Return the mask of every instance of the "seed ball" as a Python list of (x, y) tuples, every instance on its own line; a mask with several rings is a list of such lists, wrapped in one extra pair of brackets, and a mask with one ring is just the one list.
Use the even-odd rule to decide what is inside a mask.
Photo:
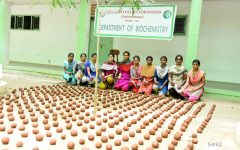
[(175, 146), (171, 143), (168, 145), (168, 150), (175, 150)]
[(44, 137), (45, 136), (41, 134), (37, 134), (36, 137), (37, 142), (38, 141), (42, 141)]
[(150, 139), (150, 135), (149, 134), (145, 134), (144, 137), (145, 140), (149, 140)]
[(154, 148), (158, 148), (159, 147), (159, 143), (157, 141), (153, 141), (152, 144), (153, 149)]
[(47, 131), (46, 134), (47, 137), (51, 137), (52, 135), (53, 134), (49, 131)]
[(83, 139), (82, 137), (79, 141), (80, 146), (81, 145), (84, 145), (85, 141), (84, 137)]
[(66, 135), (64, 134), (62, 134), (61, 137), (62, 140), (65, 140), (66, 139)]
[(54, 138), (50, 139), (50, 145), (56, 145), (56, 140), (57, 139)]
[(160, 143), (161, 141), (162, 143), (162, 137), (161, 136), (157, 136), (156, 139), (156, 141)]
[(23, 142), (22, 141), (18, 141), (16, 144), (16, 147), (23, 147)]
[(144, 141), (142, 140), (138, 140), (138, 144), (141, 145), (145, 144), (144, 143)]
[(106, 150), (112, 150), (112, 145), (108, 143), (106, 146)]
[(197, 144), (198, 142), (197, 138), (193, 138), (192, 141), (193, 144)]
[(13, 129), (11, 128), (10, 127), (7, 131), (8, 134), (12, 134), (13, 133)]
[(109, 139), (114, 139), (114, 134), (111, 133), (108, 135)]
[(85, 126), (82, 127), (82, 132), (87, 133), (88, 132), (88, 128)]
[(131, 131), (129, 133), (130, 138), (131, 137), (135, 137), (135, 132)]
[(123, 134), (122, 133), (122, 130), (119, 128), (116, 129), (116, 134), (119, 135)]
[(9, 144), (9, 137), (3, 137), (2, 140), (2, 144), (6, 145)]
[(108, 141), (108, 137), (106, 136), (102, 136), (101, 139), (102, 142), (105, 143)]
[(70, 141), (67, 143), (67, 148), (70, 149), (74, 149), (75, 145), (74, 142)]
[(161, 135), (163, 138), (167, 138), (168, 137), (168, 133), (165, 131), (164, 130), (161, 134)]
[(78, 134), (77, 130), (71, 130), (71, 136), (77, 136)]
[(195, 133), (193, 133), (192, 136), (192, 138), (197, 138), (197, 134)]
[(22, 134), (21, 132), (21, 137), (25, 138), (28, 137), (28, 132), (23, 132)]
[(138, 150), (138, 144), (132, 144), (132, 145), (131, 149), (134, 150)]
[(57, 133), (61, 133), (63, 130), (63, 128), (61, 127), (57, 127), (56, 130)]
[(116, 139), (114, 142), (115, 147), (116, 146), (120, 146), (121, 144), (121, 140), (120, 139)]
[(123, 135), (122, 138), (123, 141), (127, 142), (129, 139), (130, 138), (126, 135)]
[(88, 138), (91, 142), (92, 141), (94, 140), (94, 135), (90, 134), (89, 133)]

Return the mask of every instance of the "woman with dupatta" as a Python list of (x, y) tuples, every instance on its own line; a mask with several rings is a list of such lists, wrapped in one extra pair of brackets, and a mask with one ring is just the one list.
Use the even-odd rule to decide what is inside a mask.
[(134, 65), (133, 64), (132, 60), (131, 62), (129, 58), (130, 57), (130, 53), (127, 51), (126, 51), (123, 53), (124, 59), (122, 62), (121, 61), (118, 67), (118, 72), (119, 74), (117, 78), (118, 79), (115, 84), (115, 86), (114, 86), (116, 90), (128, 91), (129, 89), (130, 73), (130, 66)]
[(188, 72), (187, 76), (187, 80), (183, 88), (182, 95), (187, 98), (188, 98), (190, 102), (194, 102), (200, 99), (204, 92), (205, 78), (205, 73), (200, 68), (200, 61), (196, 59), (192, 63), (193, 69)]
[(141, 84), (141, 76), (142, 66), (139, 65), (140, 59), (140, 57), (138, 56), (134, 56), (133, 59), (134, 66), (133, 64), (130, 68), (130, 72), (131, 76), (129, 84), (130, 87), (134, 93), (137, 93)]
[(99, 88), (102, 89), (112, 88), (114, 84), (115, 78), (116, 80), (117, 69), (117, 65), (114, 61), (114, 57), (113, 54), (109, 54), (108, 56), (109, 58), (110, 59), (101, 66), (102, 74), (102, 80), (100, 84), (99, 83)]
[(76, 83), (76, 78), (75, 80), (73, 69), (76, 63), (76, 61), (74, 59), (74, 55), (73, 53), (69, 53), (68, 56), (68, 60), (64, 61), (63, 68), (64, 66), (64, 72), (63, 77), (66, 81), (67, 84), (75, 85)]
[(147, 56), (146, 60), (147, 62), (147, 64), (143, 66), (141, 73), (141, 76), (143, 80), (138, 91), (138, 93), (149, 95), (151, 94), (154, 81), (154, 75), (155, 67), (156, 66), (152, 65), (153, 57), (151, 56)]
[(85, 63), (85, 67), (84, 76), (86, 76), (82, 79), (83, 81), (81, 82), (87, 82), (88, 84), (93, 86), (95, 83), (97, 79), (97, 82), (101, 81), (99, 80), (100, 79), (96, 77), (96, 64), (97, 54), (95, 53), (94, 52), (91, 56), (91, 60), (87, 61), (86, 65)]
[(83, 52), (80, 56), (80, 61), (77, 62), (74, 67), (74, 71), (73, 72), (75, 73), (75, 77), (77, 81), (77, 85), (81, 84), (82, 83), (82, 79), (84, 75), (85, 66), (87, 55), (84, 53)]
[(154, 78), (155, 84), (153, 86), (153, 90), (157, 93), (159, 94), (157, 95), (162, 95), (162, 96), (166, 95), (166, 94), (168, 90), (168, 75), (169, 67), (167, 65), (167, 58), (166, 56), (162, 56), (160, 59), (161, 65), (156, 67), (155, 70)]

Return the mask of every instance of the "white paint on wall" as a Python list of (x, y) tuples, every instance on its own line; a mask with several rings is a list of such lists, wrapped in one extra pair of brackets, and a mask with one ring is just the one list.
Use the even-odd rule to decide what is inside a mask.
[(203, 3), (202, 18), (200, 30), (200, 36), (199, 43), (198, 56), (202, 63), (202, 68), (206, 71), (208, 80), (235, 83), (240, 83), (240, 68), (239, 70), (240, 62), (239, 58), (240, 54), (240, 1), (204, 1)]
[(78, 14), (77, 10), (67, 12), (66, 9), (53, 9), (48, 5), (41, 5), (37, 6), (27, 5), (12, 5), (12, 9), (11, 13), (14, 15), (40, 15), (40, 31), (15, 30), (11, 30), (10, 55), (10, 61), (29, 62), (27, 63), (45, 64), (56, 65), (61, 66), (64, 60), (67, 59), (67, 54), (70, 52), (76, 52), (77, 44), (77, 34)]
[[(206, 72), (207, 76), (206, 75), (207, 80), (213, 81), (235, 83), (240, 83), (240, 68), (239, 70), (240, 63), (239, 59), (240, 53), (240, 9), (240, 1), (221, 1), (216, 0), (216, 1), (203, 1), (201, 24), (200, 29), (200, 37), (198, 53), (198, 57), (201, 62), (201, 68)], [(185, 55), (187, 47), (187, 35), (185, 36), (174, 36), (173, 41), (147, 40), (138, 39), (122, 38), (114, 38), (113, 47), (121, 51), (120, 60), (122, 59), (122, 55), (123, 51), (127, 50), (131, 52), (131, 57), (135, 55), (141, 56), (141, 63), (145, 63), (145, 59), (147, 55), (153, 56), (154, 60), (154, 64), (160, 64), (159, 58), (165, 54), (168, 58), (168, 65), (174, 64), (175, 55), (180, 54)], [(181, 2), (173, 2), (178, 6), (177, 15), (188, 15), (188, 19), (189, 19), (190, 6), (190, 1), (183, 1)], [(187, 21), (187, 25), (189, 24), (189, 20)]]

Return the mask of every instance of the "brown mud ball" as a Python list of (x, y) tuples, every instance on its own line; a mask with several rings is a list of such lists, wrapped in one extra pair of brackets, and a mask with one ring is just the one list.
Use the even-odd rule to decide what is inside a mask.
[(50, 139), (49, 143), (50, 141), (50, 145), (56, 145), (56, 141), (57, 142), (55, 138), (51, 138), (53, 139)]
[(80, 146), (81, 145), (84, 145), (85, 141), (84, 137), (83, 139), (82, 137), (79, 141)]
[(175, 147), (172, 143), (168, 145), (168, 150), (175, 150)]
[(74, 149), (75, 145), (75, 143), (71, 141), (70, 140), (67, 144), (67, 148), (70, 149)]
[(72, 135), (70, 136), (77, 136), (78, 134), (77, 130), (71, 130), (70, 134)]
[(154, 148), (158, 148), (159, 147), (159, 143), (157, 141), (153, 141), (152, 144), (153, 149)]
[(120, 146), (121, 144), (121, 140), (120, 139), (116, 139), (114, 142), (115, 147), (116, 146)]
[(16, 147), (23, 147), (23, 142), (22, 141), (18, 141), (16, 144)]
[(2, 144), (6, 145), (9, 144), (10, 139), (8, 138), (10, 137), (3, 137), (2, 140)]
[(161, 136), (157, 136), (156, 139), (156, 141), (160, 143), (161, 141), (162, 143), (162, 137)]
[(108, 137), (106, 136), (102, 136), (101, 139), (102, 142), (105, 143), (108, 141)]
[(44, 137), (44, 135), (42, 134), (37, 134), (36, 137), (37, 142), (38, 141), (42, 141)]
[(96, 142), (95, 146), (97, 147), (95, 148), (99, 148), (98, 149), (102, 147), (102, 143), (98, 141), (99, 142)]
[(85, 133), (89, 132), (88, 131), (88, 128), (85, 126), (82, 127), (82, 132)]
[(106, 150), (112, 150), (113, 149), (111, 144), (108, 143), (106, 146)]
[(92, 141), (94, 140), (94, 135), (90, 134), (89, 133), (88, 138), (91, 142)]
[(138, 150), (138, 144), (132, 144), (131, 149), (134, 150)]
[(64, 134), (62, 134), (61, 137), (62, 140), (65, 140), (66, 139), (66, 135)]
[(166, 131), (162, 131), (164, 132), (161, 132), (161, 136), (164, 138), (167, 138), (168, 137), (168, 133)]

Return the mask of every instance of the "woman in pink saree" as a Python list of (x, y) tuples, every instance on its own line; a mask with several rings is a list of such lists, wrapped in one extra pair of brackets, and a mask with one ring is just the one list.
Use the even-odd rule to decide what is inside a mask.
[(184, 86), (182, 91), (182, 95), (186, 98), (188, 98), (190, 102), (194, 102), (200, 99), (202, 95), (204, 92), (205, 79), (205, 75), (204, 71), (203, 71), (199, 68), (200, 66), (200, 61), (196, 59), (192, 63), (193, 67), (192, 70), (189, 71), (187, 75), (187, 80)]
[(129, 58), (130, 57), (130, 53), (127, 51), (126, 51), (123, 53), (124, 59), (122, 62), (121, 61), (118, 67), (118, 72), (119, 74), (117, 78), (118, 79), (115, 84), (115, 89), (124, 91), (128, 91), (129, 89), (130, 73), (130, 68), (133, 64), (132, 60), (131, 62)]

